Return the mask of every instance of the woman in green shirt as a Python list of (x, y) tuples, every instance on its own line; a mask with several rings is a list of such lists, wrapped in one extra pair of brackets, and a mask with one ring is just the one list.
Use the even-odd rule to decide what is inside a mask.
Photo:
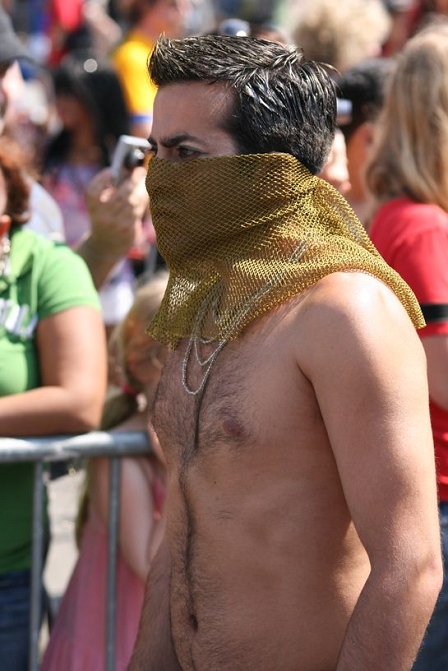
[[(87, 268), (81, 258), (64, 245), (52, 242), (21, 227), (28, 219), (29, 187), (21, 167), (22, 163), (16, 145), (0, 137), (0, 436), (36, 436), (53, 434), (82, 433), (96, 428), (99, 423), (106, 385), (106, 353), (104, 329), (97, 295)], [(32, 463), (0, 464), (0, 646), (2, 671), (26, 671), (28, 658), (30, 577), (32, 533)]]

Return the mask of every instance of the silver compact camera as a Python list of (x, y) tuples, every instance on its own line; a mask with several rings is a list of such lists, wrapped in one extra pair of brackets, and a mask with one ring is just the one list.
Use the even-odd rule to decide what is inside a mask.
[(111, 165), (110, 167), (114, 184), (119, 184), (121, 180), (135, 168), (143, 164), (149, 149), (149, 143), (143, 138), (126, 135), (121, 135), (118, 140), (113, 156)]

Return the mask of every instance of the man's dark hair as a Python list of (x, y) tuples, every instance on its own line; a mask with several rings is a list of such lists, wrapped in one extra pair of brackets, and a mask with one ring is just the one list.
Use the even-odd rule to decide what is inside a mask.
[(241, 154), (280, 152), (294, 154), (314, 175), (321, 170), (328, 156), (334, 135), (336, 114), (336, 96), (334, 84), (325, 66), (305, 58), (300, 49), (256, 38), (212, 35), (173, 40), (159, 38), (148, 65), (151, 78), (157, 86), (188, 82), (223, 83), (235, 92), (235, 105), (222, 126), (236, 141)]
[(337, 82), (337, 93), (340, 98), (349, 102), (350, 106), (350, 111), (339, 125), (347, 143), (359, 126), (366, 122), (375, 121), (382, 107), (388, 78), (393, 68), (394, 62), (392, 58), (379, 57), (364, 60), (344, 72)]

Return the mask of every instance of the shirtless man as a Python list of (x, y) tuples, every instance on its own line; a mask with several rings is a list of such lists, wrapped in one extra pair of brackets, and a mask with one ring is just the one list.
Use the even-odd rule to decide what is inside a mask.
[(414, 327), (422, 324), (418, 306), (408, 287), (381, 260), (343, 198), (316, 176), (326, 159), (334, 133), (336, 105), (334, 87), (324, 68), (303, 58), (299, 50), (249, 38), (207, 36), (173, 41), (160, 39), (148, 68), (158, 88), (151, 141), (156, 157), (150, 162), (147, 183), (159, 247), (170, 268), (170, 285), (150, 332), (171, 347), (156, 401), (154, 425), (166, 456), (168, 472), (168, 532), (148, 581), (147, 595), (130, 671), (409, 671), (421, 641), (442, 582), (434, 466), (424, 354)]

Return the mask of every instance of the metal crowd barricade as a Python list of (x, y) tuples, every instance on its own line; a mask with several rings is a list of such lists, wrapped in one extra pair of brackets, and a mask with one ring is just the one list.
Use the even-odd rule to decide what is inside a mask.
[(23, 439), (9, 438), (0, 438), (0, 463), (34, 462), (33, 523), (30, 620), (30, 648), (29, 671), (38, 671), (39, 655), (40, 618), (42, 605), (41, 578), (43, 566), (43, 548), (44, 538), (43, 525), (44, 463), (52, 461), (64, 461), (85, 457), (106, 456), (110, 459), (108, 562), (106, 618), (106, 640), (105, 671), (115, 671), (116, 574), (117, 570), (118, 536), (118, 528), (120, 497), (120, 458), (125, 456), (150, 453), (151, 447), (146, 432), (141, 431), (111, 433), (98, 431), (74, 436), (53, 436)]

